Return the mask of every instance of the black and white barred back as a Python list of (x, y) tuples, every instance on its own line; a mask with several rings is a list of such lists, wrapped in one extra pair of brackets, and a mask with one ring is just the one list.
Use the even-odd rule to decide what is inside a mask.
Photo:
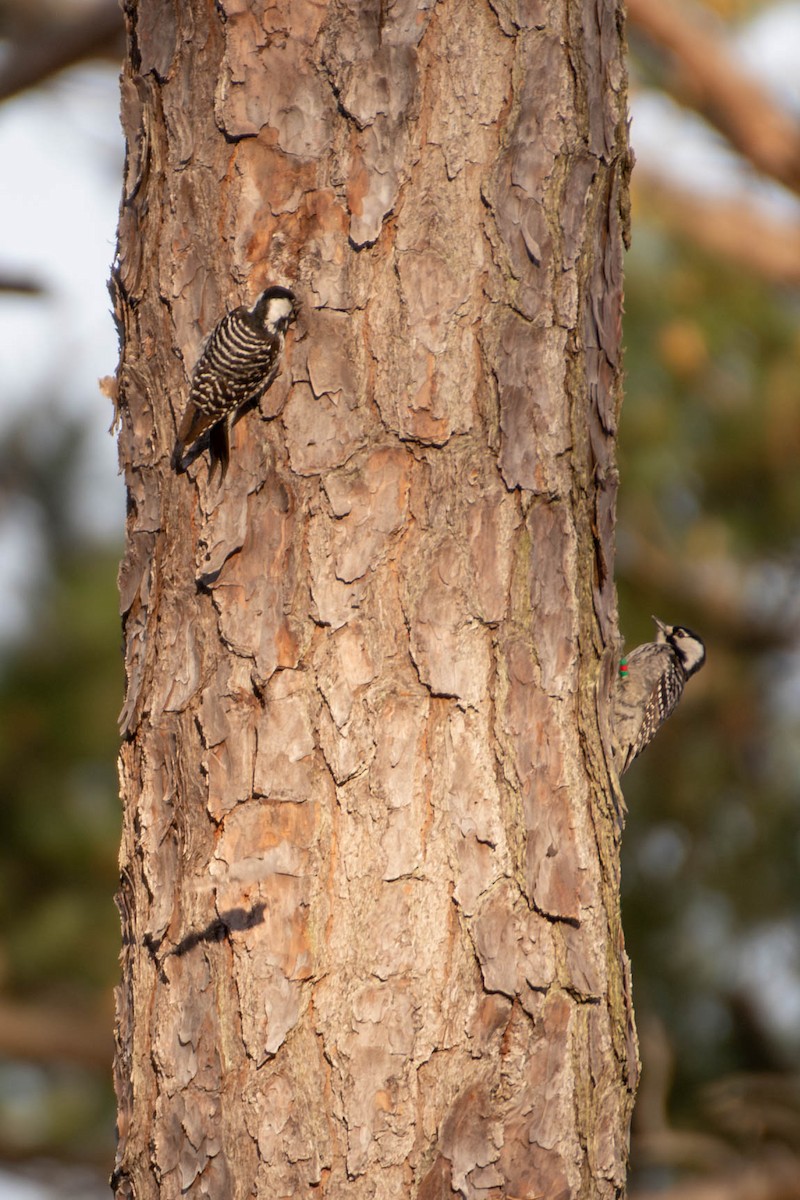
[(296, 319), (298, 307), (295, 296), (289, 289), (273, 286), (264, 292), (252, 309), (241, 306), (226, 315), (218, 324), (210, 336), (194, 370), (189, 400), (180, 428), (173, 458), (176, 469), (181, 469), (186, 455), (204, 435), (208, 432), (212, 474), (218, 463), (224, 480), (230, 456), (230, 428), (237, 411), (267, 390), (278, 373), (287, 328)]
[(681, 697), (687, 680), (700, 669), (705, 661), (705, 648), (702, 638), (684, 626), (669, 626), (654, 617), (658, 630), (655, 641), (638, 646), (620, 664), (614, 699), (614, 732), (617, 744), (617, 768), (620, 776), (652, 740), (658, 730), (673, 712)]

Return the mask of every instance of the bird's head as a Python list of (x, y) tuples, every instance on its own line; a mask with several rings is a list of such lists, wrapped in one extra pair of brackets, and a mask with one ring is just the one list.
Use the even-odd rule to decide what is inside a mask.
[(705, 644), (700, 636), (685, 626), (677, 625), (667, 625), (654, 616), (652, 617), (658, 628), (656, 643), (668, 643), (675, 651), (688, 678), (703, 666), (706, 656)]
[(290, 325), (296, 320), (299, 310), (299, 303), (293, 292), (289, 289), (281, 286), (272, 286), (264, 291), (253, 310), (254, 313), (270, 333), (284, 333)]

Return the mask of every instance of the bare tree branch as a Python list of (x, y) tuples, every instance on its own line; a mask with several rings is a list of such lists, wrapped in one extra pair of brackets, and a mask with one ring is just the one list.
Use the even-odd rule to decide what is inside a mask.
[(83, 1012), (40, 1006), (16, 1004), (4, 997), (0, 1002), (0, 1053), (3, 1057), (51, 1064), (56, 1061), (74, 1062), (88, 1069), (109, 1070), (113, 1052), (113, 1042), (106, 1022), (89, 1017)]
[(19, 295), (42, 295), (45, 289), (41, 283), (36, 280), (26, 276), (9, 273), (0, 272), (0, 293), (11, 293)]
[(672, 90), (708, 118), (755, 167), (796, 191), (800, 190), (800, 127), (732, 58), (717, 29), (710, 25), (707, 14), (685, 0), (628, 0), (628, 11), (631, 19), (645, 35), (670, 55), (677, 70)]
[(629, 1200), (709, 1200), (800, 1200), (800, 1175), (796, 1159), (787, 1157), (745, 1168), (735, 1172), (721, 1173), (711, 1178), (685, 1181), (665, 1190), (632, 1192)]
[(772, 282), (784, 285), (797, 285), (800, 281), (800, 227), (794, 222), (776, 220), (741, 200), (725, 200), (719, 197), (707, 198), (676, 186), (663, 176), (637, 167), (634, 177), (634, 195), (648, 211), (654, 212), (672, 231), (687, 237), (700, 246), (730, 262), (734, 262)]
[[(747, 600), (747, 568), (729, 561), (724, 571), (719, 561), (714, 559), (684, 561), (682, 572), (675, 572), (675, 555), (663, 547), (665, 539), (653, 540), (629, 527), (618, 557), (619, 572), (640, 588), (657, 590), (670, 600), (676, 609), (702, 611), (731, 642), (764, 650), (786, 646), (796, 635), (798, 625), (797, 606), (784, 598), (783, 592), (774, 599), (776, 608), (782, 604), (783, 624), (771, 618), (774, 608), (759, 612)], [(787, 578), (787, 590), (793, 582)]]
[(103, 53), (109, 53), (112, 47), (118, 47), (120, 56), (122, 52), (121, 41), (123, 26), (120, 10), (114, 0), (101, 0), (93, 9), (76, 19), (65, 24), (57, 23), (46, 29), (39, 29), (36, 35), (9, 45), (0, 74), (0, 101), (39, 84), (57, 72), (86, 58)]

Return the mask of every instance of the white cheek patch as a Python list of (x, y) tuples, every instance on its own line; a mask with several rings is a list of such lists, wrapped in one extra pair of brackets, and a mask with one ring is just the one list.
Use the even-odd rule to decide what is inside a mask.
[(282, 321), (288, 319), (293, 311), (293, 304), (286, 298), (279, 298), (272, 301), (269, 306), (269, 320), (271, 324), (276, 325)]

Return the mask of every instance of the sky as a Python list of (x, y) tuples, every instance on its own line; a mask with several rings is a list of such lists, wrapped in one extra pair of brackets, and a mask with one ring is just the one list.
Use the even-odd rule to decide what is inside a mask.
[[(118, 114), (118, 72), (104, 65), (87, 65), (61, 75), (43, 87), (0, 105), (0, 160), (4, 182), (0, 189), (0, 273), (28, 277), (46, 288), (43, 297), (0, 296), (0, 437), (22, 416), (40, 425), (32, 433), (46, 439), (47, 405), (51, 404), (85, 423), (87, 443), (73, 500), (75, 522), (89, 538), (122, 538), (125, 506), (124, 487), (117, 473), (116, 447), (108, 431), (112, 416), (110, 402), (98, 391), (98, 377), (115, 372), (118, 354), (107, 285), (114, 248), (123, 154)], [(37, 510), (21, 503), (11, 509), (0, 485), (0, 575), (4, 580), (4, 593), (0, 602), (0, 643), (20, 632), (25, 623), (30, 588), (35, 585), (44, 566)]]

